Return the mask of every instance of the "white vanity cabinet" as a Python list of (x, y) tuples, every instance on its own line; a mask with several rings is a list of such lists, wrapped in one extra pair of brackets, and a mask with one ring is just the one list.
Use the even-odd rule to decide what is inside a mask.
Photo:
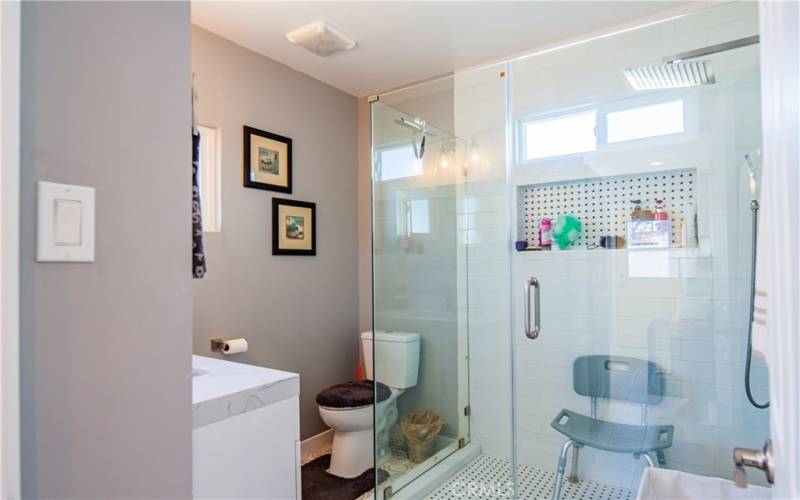
[(297, 374), (193, 355), (193, 498), (242, 498), (283, 499), (300, 498), (299, 378)]

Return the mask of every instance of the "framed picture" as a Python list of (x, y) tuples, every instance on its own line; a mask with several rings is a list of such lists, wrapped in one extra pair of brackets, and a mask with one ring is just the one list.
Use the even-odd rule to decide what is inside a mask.
[(288, 193), (292, 193), (292, 139), (250, 127), (243, 126), (244, 146), (243, 150), (244, 186), (248, 187)]
[(286, 199), (272, 198), (272, 255), (316, 255), (316, 204), (312, 203)]

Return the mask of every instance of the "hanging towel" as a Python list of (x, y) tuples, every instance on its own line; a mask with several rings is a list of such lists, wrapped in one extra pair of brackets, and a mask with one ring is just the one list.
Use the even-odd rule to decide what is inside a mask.
[(197, 97), (194, 85), (194, 76), (193, 74), (192, 89), (192, 270), (193, 278), (197, 279), (204, 278), (207, 273), (207, 267), (203, 241), (202, 215), (199, 182), (199, 168), (200, 136), (196, 116), (196, 107)]

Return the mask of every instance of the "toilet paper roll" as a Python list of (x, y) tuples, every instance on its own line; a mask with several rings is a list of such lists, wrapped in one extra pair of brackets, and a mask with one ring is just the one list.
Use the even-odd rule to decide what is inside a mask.
[(236, 339), (231, 339), (225, 340), (221, 350), (222, 353), (226, 355), (241, 353), (248, 351), (248, 344), (246, 339), (242, 338), (238, 338)]

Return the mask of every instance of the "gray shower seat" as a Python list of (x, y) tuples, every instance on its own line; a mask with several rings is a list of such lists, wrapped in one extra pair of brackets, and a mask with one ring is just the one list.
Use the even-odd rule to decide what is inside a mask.
[[(568, 480), (573, 483), (578, 482), (577, 474), (579, 449), (586, 446), (610, 452), (630, 453), (636, 458), (644, 458), (649, 466), (656, 466), (649, 452), (655, 452), (660, 466), (666, 466), (663, 450), (672, 446), (674, 430), (673, 425), (646, 425), (647, 406), (661, 403), (663, 392), (662, 374), (655, 363), (629, 357), (605, 355), (590, 355), (576, 358), (573, 364), (573, 389), (577, 394), (591, 398), (591, 417), (563, 408), (550, 424), (554, 429), (569, 438), (562, 447), (559, 459), (553, 498), (559, 499), (568, 451), (572, 448), (572, 470)], [(641, 404), (641, 426), (611, 422), (597, 418), (597, 399), (611, 399)]]
[(672, 445), (673, 426), (669, 425), (651, 426), (629, 425), (604, 421), (564, 409), (559, 414), (551, 424), (554, 429), (568, 437), (575, 443), (610, 452), (629, 453), (637, 455), (668, 448)]

